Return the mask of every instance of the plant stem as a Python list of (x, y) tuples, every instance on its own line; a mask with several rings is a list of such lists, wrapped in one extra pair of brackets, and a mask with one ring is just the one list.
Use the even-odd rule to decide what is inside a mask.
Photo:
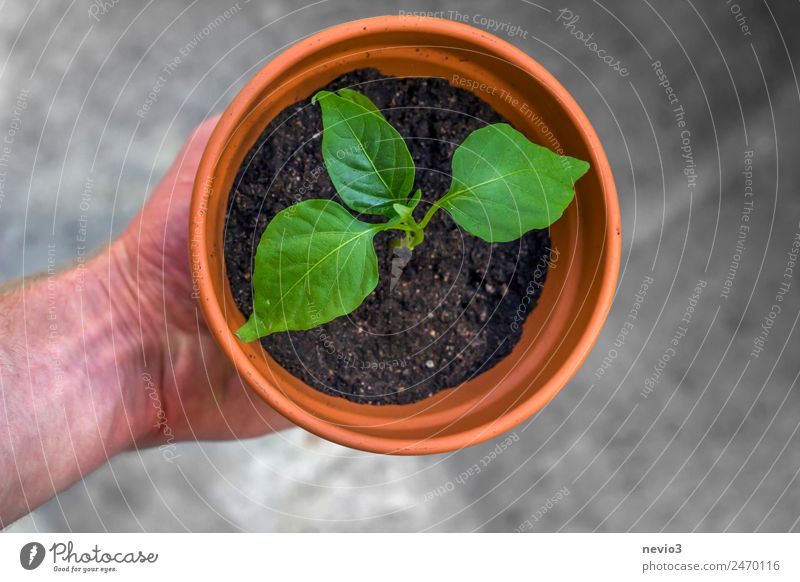
[(435, 202), (427, 212), (423, 218), (420, 222), (418, 226), (423, 229), (425, 228), (432, 218), (435, 213), (440, 207)]
[(424, 231), (421, 225), (414, 220), (413, 217), (409, 216), (401, 222), (389, 225), (384, 225), (383, 230), (400, 230), (406, 233), (402, 244), (411, 250), (412, 249), (420, 244), (424, 239)]
[(424, 232), (422, 228), (417, 228), (419, 229), (414, 230), (412, 236), (409, 246), (409, 249), (412, 250), (421, 243), (424, 239)]
[(389, 225), (384, 227), (383, 230), (390, 230), (392, 229), (397, 230), (401, 230), (405, 232), (412, 232), (416, 230), (413, 227), (404, 223), (399, 223), (397, 224)]
[(410, 228), (407, 232), (408, 240), (409, 238), (408, 248), (411, 250), (418, 245), (424, 240), (424, 231), (421, 225), (414, 220), (413, 216), (410, 215), (402, 222)]

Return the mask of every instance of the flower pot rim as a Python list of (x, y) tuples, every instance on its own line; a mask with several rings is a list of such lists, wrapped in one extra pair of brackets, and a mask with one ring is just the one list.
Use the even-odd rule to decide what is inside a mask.
[[(196, 178), (190, 212), (190, 230), (199, 229), (196, 241), (190, 232), (191, 269), (201, 309), (213, 335), (242, 378), (270, 405), (292, 422), (321, 437), (354, 448), (373, 452), (397, 454), (432, 454), (464, 448), (492, 438), (513, 428), (544, 406), (575, 374), (589, 353), (602, 328), (611, 306), (616, 288), (621, 254), (621, 228), (620, 211), (611, 170), (599, 139), (582, 110), (563, 86), (534, 59), (513, 45), (495, 36), (466, 24), (431, 17), (379, 16), (333, 26), (296, 43), (274, 58), (252, 78), (227, 107), (214, 130), (202, 157)], [(257, 369), (230, 328), (213, 283), (212, 266), (206, 253), (207, 239), (207, 184), (217, 173), (218, 162), (230, 139), (262, 97), (263, 91), (288, 69), (328, 46), (363, 33), (368, 29), (386, 31), (444, 35), (460, 41), (466, 41), (526, 72), (549, 92), (568, 116), (591, 153), (593, 170), (598, 174), (606, 210), (606, 226), (603, 252), (604, 265), (597, 275), (601, 280), (600, 289), (589, 319), (575, 347), (546, 384), (517, 406), (498, 417), (462, 431), (419, 439), (381, 436), (359, 433), (343, 425), (332, 423), (311, 414), (295, 403)]]

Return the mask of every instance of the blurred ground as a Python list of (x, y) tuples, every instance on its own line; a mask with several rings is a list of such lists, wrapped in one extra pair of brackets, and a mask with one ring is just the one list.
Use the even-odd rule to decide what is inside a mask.
[[(248, 78), (285, 46), (322, 28), (361, 17), (412, 10), (459, 12), (480, 27), (483, 16), (521, 29), (511, 40), (547, 67), (573, 93), (599, 133), (615, 172), (624, 222), (623, 266), (615, 306), (599, 342), (578, 376), (537, 417), (512, 433), (516, 441), (477, 476), (457, 478), (494, 447), (491, 442), (455, 454), (421, 458), (388, 458), (347, 450), (295, 429), (278, 436), (239, 442), (183, 444), (177, 464), (167, 464), (156, 450), (125, 454), (9, 529), (13, 531), (210, 531), (603, 530), (800, 531), (798, 350), (799, 276), (796, 272), (762, 354), (750, 353), (785, 275), (800, 216), (797, 118), (800, 111), (797, 69), (800, 5), (775, 2), (570, 2), (567, 13), (552, 0), (493, 2), (321, 1), (306, 7), (294, 2), (92, 2), (38, 2), (0, 1), (0, 133), (12, 136), (11, 158), (0, 201), (0, 280), (44, 269), (50, 247), (65, 265), (74, 258), (82, 195), (90, 184), (88, 235), (92, 246), (99, 246), (123, 228), (169, 165), (185, 135), (205, 117), (220, 111)], [(689, 326), (651, 391), (644, 390), (670, 347), (697, 284), (702, 290)], [(745, 156), (752, 150), (754, 200), (747, 237), (737, 251), (745, 199)], [(662, 68), (684, 109), (692, 156), (688, 152), (658, 69)], [(653, 277), (634, 326), (621, 345), (614, 343), (646, 278)], [(163, 84), (148, 113), (137, 116), (165, 64), (192, 47)], [(624, 77), (592, 52), (592, 40), (630, 72)], [(697, 186), (685, 172), (692, 163)], [(722, 293), (733, 270), (730, 295)], [(581, 41), (575, 30), (594, 36)], [(604, 357), (610, 366), (599, 375)]]

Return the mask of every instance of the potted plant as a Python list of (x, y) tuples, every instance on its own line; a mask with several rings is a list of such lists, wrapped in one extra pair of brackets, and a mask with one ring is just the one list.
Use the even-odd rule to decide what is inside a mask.
[[(324, 438), (362, 450), (400, 454), (435, 453), (469, 446), (505, 432), (540, 409), (575, 373), (597, 337), (611, 305), (621, 253), (619, 208), (610, 168), (597, 137), (583, 113), (563, 87), (533, 59), (506, 42), (464, 24), (421, 17), (378, 17), (336, 26), (304, 40), (275, 58), (234, 98), (212, 135), (200, 165), (193, 194), (190, 251), (198, 298), (209, 327), (246, 382), (271, 405), (295, 423)], [(370, 319), (397, 319), (405, 334), (369, 331)], [(407, 336), (413, 338), (389, 359), (383, 351)], [(509, 275), (506, 282), (496, 278), (495, 267)], [(353, 360), (366, 351), (376, 357)], [(307, 359), (334, 346), (328, 355)], [(403, 366), (404, 355), (415, 363)]]

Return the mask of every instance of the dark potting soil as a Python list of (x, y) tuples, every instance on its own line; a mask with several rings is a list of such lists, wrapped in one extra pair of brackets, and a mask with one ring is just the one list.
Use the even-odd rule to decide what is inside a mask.
[[(533, 231), (513, 243), (489, 244), (460, 230), (445, 212), (439, 211), (426, 229), (425, 239), (402, 269), (403, 258), (393, 254), (388, 242), (401, 233), (379, 233), (374, 240), (380, 267), (380, 285), (355, 312), (309, 331), (277, 333), (261, 340), (263, 347), (289, 372), (320, 391), (360, 403), (401, 404), (416, 402), (444, 389), (457, 386), (494, 366), (510, 352), (521, 336), (521, 323), (537, 302), (551, 256), (548, 231)], [(243, 162), (231, 192), (224, 247), (228, 275), (236, 303), (246, 317), (252, 313), (252, 277), (256, 248), (269, 221), (279, 211), (302, 199), (338, 197), (323, 165), (321, 149), (322, 122), (319, 108), (306, 99), (285, 109), (270, 123)], [(433, 201), (448, 191), (450, 183), (450, 161), (455, 148), (475, 129), (504, 120), (490, 106), (470, 92), (452, 86), (440, 78), (387, 78), (375, 69), (361, 69), (342, 76), (323, 88), (334, 91), (348, 86), (367, 95), (406, 139), (417, 169), (414, 190), (422, 188), (423, 197), (414, 215), (419, 220)], [(363, 221), (384, 220), (363, 215)]]

